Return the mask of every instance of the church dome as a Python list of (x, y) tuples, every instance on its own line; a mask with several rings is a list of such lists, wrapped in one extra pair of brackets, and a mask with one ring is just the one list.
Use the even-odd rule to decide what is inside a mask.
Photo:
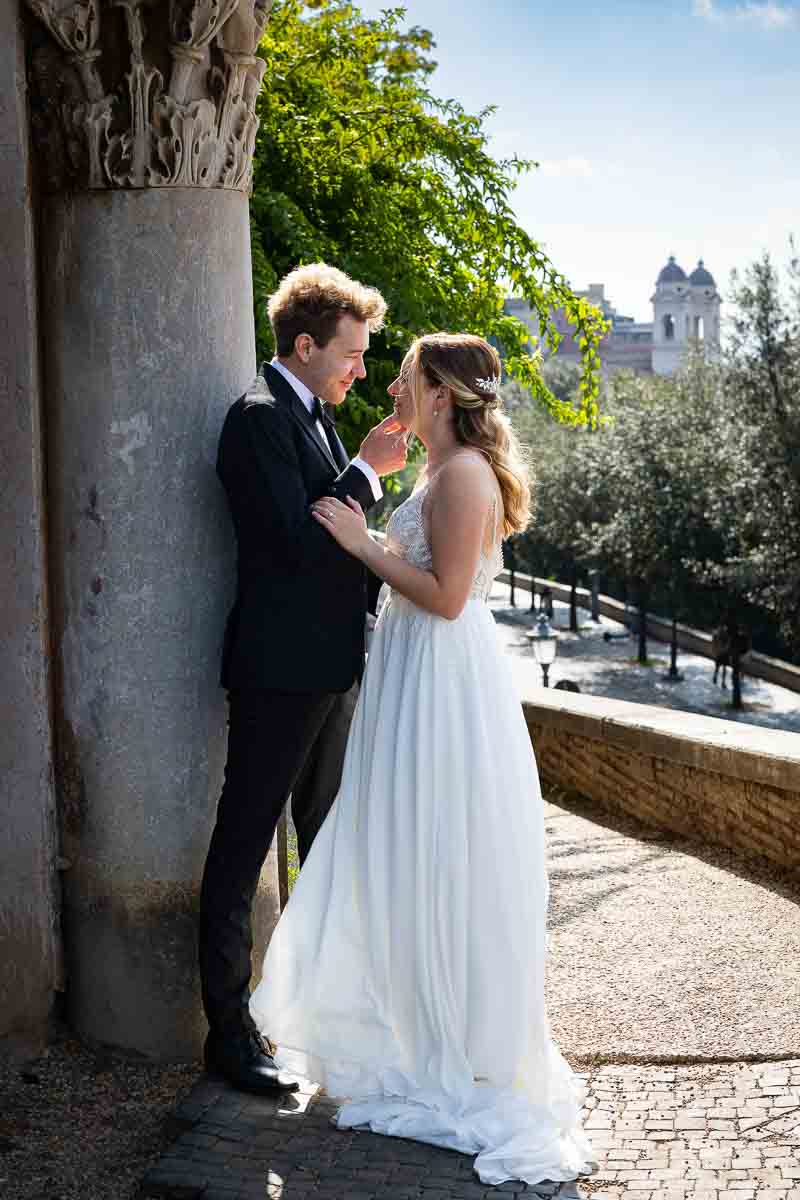
[(657, 284), (678, 283), (684, 283), (688, 280), (684, 271), (676, 262), (675, 257), (671, 255), (667, 263), (660, 272), (657, 279)]
[(694, 286), (715, 287), (715, 282), (713, 277), (705, 267), (702, 259), (700, 259), (697, 266), (689, 277), (689, 283)]

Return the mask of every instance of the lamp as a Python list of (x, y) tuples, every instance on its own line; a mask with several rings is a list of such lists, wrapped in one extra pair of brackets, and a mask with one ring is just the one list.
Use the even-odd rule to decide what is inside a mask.
[(546, 614), (542, 613), (538, 619), (536, 629), (527, 632), (527, 636), (532, 647), (536, 660), (542, 671), (544, 688), (549, 686), (549, 670), (555, 659), (557, 651), (557, 636), (551, 628)]

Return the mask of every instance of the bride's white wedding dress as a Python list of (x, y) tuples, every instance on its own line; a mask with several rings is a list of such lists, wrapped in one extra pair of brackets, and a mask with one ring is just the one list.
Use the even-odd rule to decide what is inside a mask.
[[(359, 1126), (476, 1155), (475, 1168), (483, 1182), (570, 1180), (593, 1169), (590, 1147), (580, 1126), (581, 1088), (549, 1035), (544, 1003), (546, 880), (542, 798), (532, 748), (517, 696), (486, 599), (503, 560), (497, 542), (483, 554), (465, 610), (453, 621), (430, 614), (393, 592), (380, 612), (348, 744), (340, 792), (313, 845), (268, 948), (261, 982), (250, 1000), (257, 1026), (280, 1046), (276, 1061), (286, 1069), (322, 1084), (333, 1097), (348, 1097), (335, 1118), (340, 1127)], [(424, 507), (430, 486), (424, 483), (392, 516), (387, 529), (388, 548), (422, 569), (432, 569)]]

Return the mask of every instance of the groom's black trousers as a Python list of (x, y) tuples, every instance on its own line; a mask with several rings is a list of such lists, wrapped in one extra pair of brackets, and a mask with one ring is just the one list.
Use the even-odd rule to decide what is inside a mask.
[[(225, 776), (202, 882), (199, 945), (203, 1003), (212, 1034), (222, 1037), (235, 1036), (254, 1028), (248, 1009), (252, 943), (251, 911), (260, 873), (290, 792), (301, 866), (338, 790), (349, 727), (358, 694), (357, 682), (346, 694), (295, 693), (261, 690), (229, 692), (229, 735)], [(267, 947), (256, 948), (260, 957)]]

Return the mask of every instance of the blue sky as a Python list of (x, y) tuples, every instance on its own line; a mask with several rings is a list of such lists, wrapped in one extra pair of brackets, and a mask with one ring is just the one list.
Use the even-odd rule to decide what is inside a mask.
[[(407, 22), (431, 28), (437, 43), (433, 91), (460, 100), (470, 112), (493, 103), (498, 111), (489, 124), (495, 155), (517, 154), (540, 161), (541, 167), (522, 181), (513, 198), (518, 218), (577, 288), (601, 281), (617, 309), (640, 320), (651, 320), (650, 298), (658, 271), (672, 253), (688, 273), (702, 256), (725, 298), (732, 267), (745, 265), (767, 248), (780, 263), (787, 258), (789, 233), (800, 235), (800, 0), (606, 0), (605, 4), (577, 0), (560, 4), (536, 0), (406, 0)], [(375, 16), (387, 3), (358, 0), (363, 12)]]

